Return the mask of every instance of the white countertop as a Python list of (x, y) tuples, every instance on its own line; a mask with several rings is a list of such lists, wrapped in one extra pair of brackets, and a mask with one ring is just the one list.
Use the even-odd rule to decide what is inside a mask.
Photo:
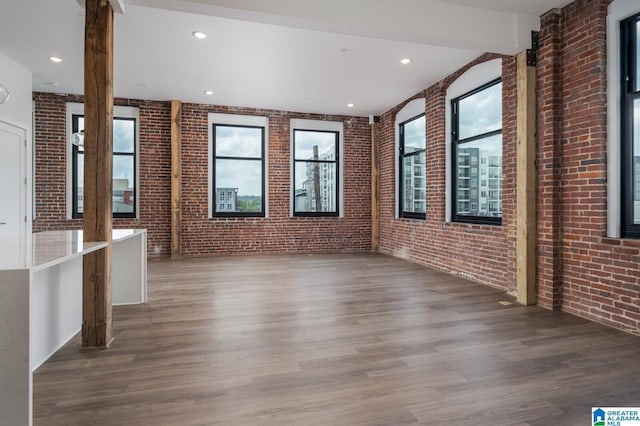
[(139, 234), (146, 233), (146, 229), (112, 229), (112, 237), (113, 241), (121, 241)]
[[(47, 268), (78, 256), (106, 247), (108, 242), (83, 242), (83, 230), (68, 230), (64, 231), (48, 231), (33, 233), (31, 240), (26, 243), (12, 240), (0, 240), (0, 270), (31, 269), (35, 271)], [(146, 233), (146, 229), (113, 229), (112, 238), (114, 242), (121, 241), (141, 233)]]
[(35, 270), (44, 269), (63, 262), (72, 258), (103, 248), (107, 246), (107, 242), (86, 242), (82, 241), (81, 231), (47, 231), (33, 234), (33, 255), (31, 265), (27, 266)]

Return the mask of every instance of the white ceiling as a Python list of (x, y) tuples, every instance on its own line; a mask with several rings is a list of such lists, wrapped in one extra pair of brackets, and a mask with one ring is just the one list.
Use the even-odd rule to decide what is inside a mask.
[[(530, 31), (537, 28), (539, 15), (552, 8), (568, 4), (565, 0), (192, 0), (125, 0), (125, 13), (115, 18), (114, 95), (120, 97), (205, 103), (309, 112), (366, 116), (381, 113), (442, 78), (485, 51), (512, 54), (529, 47)], [(83, 59), (84, 11), (76, 0), (3, 0), (0, 16), (0, 50), (33, 71), (33, 90), (50, 92), (79, 94), (83, 93)], [(196, 29), (209, 35), (205, 40), (197, 40), (191, 36)], [(63, 63), (53, 64), (47, 58), (53, 55), (63, 57)], [(412, 58), (411, 65), (400, 65), (400, 58)], [(204, 90), (214, 90), (214, 96), (205, 95)]]

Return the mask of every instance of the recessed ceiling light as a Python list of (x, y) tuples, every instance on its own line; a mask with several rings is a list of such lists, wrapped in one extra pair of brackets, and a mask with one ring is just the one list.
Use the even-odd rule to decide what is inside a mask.
[(409, 58), (404, 58), (400, 60), (401, 64), (405, 65), (411, 63), (412, 60)]
[(354, 104), (353, 103), (349, 103), (348, 102), (347, 107), (352, 108), (354, 107)]
[(209, 95), (209, 96), (214, 94), (214, 92), (210, 90), (206, 90), (204, 93), (207, 95)]
[(58, 63), (62, 62), (62, 58), (54, 56), (50, 56), (49, 59), (51, 62)]
[(192, 34), (195, 38), (200, 39), (204, 39), (208, 36), (204, 33), (199, 31), (194, 31)]

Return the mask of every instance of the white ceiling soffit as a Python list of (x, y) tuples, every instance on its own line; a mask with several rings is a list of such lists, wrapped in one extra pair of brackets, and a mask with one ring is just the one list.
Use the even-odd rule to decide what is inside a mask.
[(284, 26), (398, 41), (492, 52), (512, 55), (530, 47), (531, 31), (539, 29), (539, 15), (483, 8), (462, 4), (458, 1), (434, 0), (321, 0), (168, 0), (128, 0), (127, 3), (157, 8)]
[(124, 0), (109, 0), (110, 3), (115, 13), (121, 14), (125, 13), (125, 7)]
[[(108, 0), (111, 5), (114, 12), (118, 14), (124, 14), (125, 12), (125, 5), (124, 0)], [(79, 4), (80, 4), (83, 8), (85, 4), (85, 0), (77, 0)]]

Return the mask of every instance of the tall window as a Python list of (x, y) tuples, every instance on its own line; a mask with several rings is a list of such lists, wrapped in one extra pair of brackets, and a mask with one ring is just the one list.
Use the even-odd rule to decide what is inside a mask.
[(212, 176), (214, 192), (212, 198), (212, 216), (265, 216), (265, 175), (264, 171), (265, 145), (265, 126), (259, 126), (212, 123), (212, 130), (213, 165)]
[(399, 148), (399, 197), (400, 217), (424, 219), (426, 210), (426, 175), (425, 152), (426, 147), (425, 132), (425, 116), (423, 114), (399, 124), (400, 143)]
[(621, 136), (622, 144), (621, 151), (622, 175), (622, 236), (640, 238), (640, 13), (621, 22), (621, 57), (622, 61), (621, 68), (621, 125)]
[(339, 170), (339, 131), (297, 129), (293, 128), (293, 155), (294, 197), (293, 209), (294, 216), (339, 216), (339, 188), (338, 184)]
[[(113, 120), (113, 162), (112, 205), (113, 217), (120, 218), (136, 218), (136, 196), (137, 192), (136, 171), (136, 131), (137, 119), (132, 117), (123, 117), (115, 116)], [(84, 152), (82, 132), (84, 131), (84, 116), (80, 114), (71, 114), (71, 129), (75, 137), (75, 142), (72, 146), (71, 172), (72, 182), (71, 188), (72, 194), (72, 218), (81, 218), (83, 214), (84, 196)]]
[(502, 85), (499, 78), (457, 98), (452, 100), (452, 152), (453, 156), (452, 193), (452, 209), (454, 221), (475, 223), (501, 224), (502, 210)]

